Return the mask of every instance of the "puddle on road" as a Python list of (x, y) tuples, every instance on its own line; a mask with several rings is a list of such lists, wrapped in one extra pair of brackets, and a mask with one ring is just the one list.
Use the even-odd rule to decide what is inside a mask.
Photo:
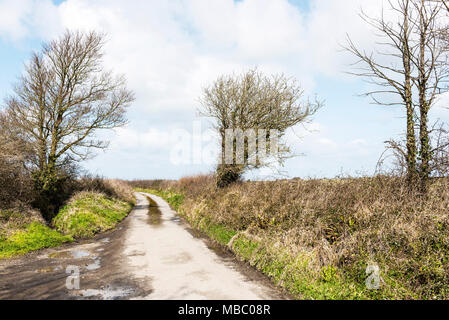
[(62, 270), (62, 266), (57, 266), (55, 267), (48, 267), (39, 269), (34, 271), (36, 273), (50, 273), (60, 271)]
[(93, 289), (81, 290), (79, 293), (80, 296), (90, 298), (101, 298), (104, 300), (111, 300), (123, 298), (132, 294), (134, 291), (133, 289), (125, 288), (117, 288), (115, 289), (107, 287), (108, 288), (97, 290), (99, 289)]
[(94, 263), (87, 265), (86, 268), (88, 270), (96, 270), (100, 268), (101, 268), (101, 261), (100, 259), (96, 259), (94, 262)]
[(80, 259), (86, 257), (87, 257), (91, 254), (89, 252), (81, 250), (75, 250), (71, 252), (73, 257), (76, 259)]
[(148, 223), (153, 226), (157, 227), (162, 225), (162, 214), (157, 204), (154, 200), (149, 197), (147, 197), (148, 201), (149, 201), (148, 214)]
[(49, 254), (48, 258), (59, 259), (70, 259), (74, 257), (70, 251), (63, 251), (61, 252), (56, 252)]
[(84, 258), (90, 256), (90, 254), (88, 251), (78, 250), (75, 250), (71, 251), (67, 251), (55, 252), (48, 255), (49, 258), (56, 259), (79, 259)]

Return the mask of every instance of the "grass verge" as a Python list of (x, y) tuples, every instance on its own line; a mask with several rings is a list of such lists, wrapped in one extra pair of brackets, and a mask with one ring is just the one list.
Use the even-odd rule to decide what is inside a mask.
[(263, 240), (256, 240), (241, 232), (234, 240), (232, 244), (232, 249), (239, 258), (250, 263), (254, 267), (265, 274), (270, 277), (275, 284), (285, 289), (294, 297), (299, 299), (316, 300), (356, 300), (383, 299), (382, 294), (378, 291), (369, 291), (361, 284), (344, 277), (341, 270), (333, 266), (323, 267), (319, 273), (314, 272), (311, 266), (312, 262), (309, 256), (303, 255), (293, 256), (288, 252), (279, 247), (275, 247)]
[(69, 236), (65, 236), (54, 230), (38, 222), (33, 222), (25, 227), (23, 230), (17, 230), (9, 236), (0, 237), (0, 259), (13, 257), (18, 255), (22, 255), (27, 253), (33, 251), (45, 248), (55, 247), (67, 242), (72, 242), (73, 238)]
[(132, 208), (132, 204), (118, 199), (110, 198), (103, 194), (94, 192), (82, 192), (73, 197), (66, 206), (61, 209), (58, 215), (54, 218), (53, 223), (56, 230), (64, 234), (78, 239), (83, 238), (91, 238), (98, 233), (111, 230), (128, 215)]
[(0, 210), (0, 259), (9, 258), (25, 254), (32, 251), (53, 247), (82, 238), (91, 238), (96, 234), (113, 228), (126, 217), (135, 203), (133, 191), (126, 183), (115, 180), (92, 179), (82, 182), (86, 191), (76, 194), (71, 198), (66, 206), (62, 208), (53, 221), (51, 227), (47, 226), (40, 213), (24, 205), (18, 206), (14, 209)]

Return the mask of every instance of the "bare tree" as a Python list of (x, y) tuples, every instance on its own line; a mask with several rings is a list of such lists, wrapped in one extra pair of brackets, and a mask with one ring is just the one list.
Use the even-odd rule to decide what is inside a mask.
[[(266, 76), (254, 69), (239, 75), (225, 76), (220, 77), (209, 87), (205, 89), (201, 101), (201, 115), (213, 118), (215, 122), (214, 126), (219, 134), (221, 141), (221, 162), (217, 169), (217, 186), (222, 187), (239, 180), (242, 174), (248, 170), (269, 166), (274, 162), (280, 164), (291, 155), (290, 148), (281, 140), (287, 129), (301, 123), (307, 122), (323, 103), (317, 101), (313, 102), (302, 100), (304, 93), (296, 81), (283, 75)], [(273, 139), (277, 140), (275, 145), (268, 146), (264, 144)], [(238, 161), (239, 155), (239, 144), (242, 148), (241, 157), (244, 161)], [(234, 132), (229, 141), (229, 131)], [(229, 153), (228, 147), (231, 142), (231, 153)], [(273, 137), (274, 131), (277, 136)]]
[[(388, 40), (378, 44), (385, 50), (379, 55), (391, 57), (397, 63), (393, 68), (392, 64), (383, 64), (378, 61), (372, 52), (368, 53), (358, 49), (351, 39), (348, 36), (348, 45), (347, 50), (355, 55), (359, 60), (355, 65), (360, 66), (353, 74), (367, 78), (371, 84), (377, 85), (380, 89), (365, 94), (371, 97), (375, 103), (388, 106), (401, 105), (405, 105), (406, 117), (406, 150), (400, 150), (406, 159), (407, 173), (410, 181), (415, 180), (417, 175), (416, 158), (416, 154), (417, 150), (415, 132), (414, 109), (412, 98), (412, 73), (410, 39), (411, 33), (411, 28), (409, 23), (410, 9), (410, 5), (409, 0), (398, 1), (398, 9), (402, 14), (403, 19), (395, 24), (387, 22), (383, 14), (380, 19), (371, 18), (362, 12), (361, 16), (363, 20), (380, 32), (381, 36)], [(398, 96), (396, 100), (388, 101), (381, 101), (378, 97), (385, 94)], [(390, 140), (389, 145), (395, 148), (399, 147), (399, 143)]]
[(33, 146), (36, 156), (36, 171), (35, 176), (37, 184), (41, 190), (52, 192), (60, 170), (71, 163), (87, 159), (91, 154), (92, 149), (101, 149), (107, 147), (107, 142), (96, 139), (95, 135), (98, 130), (115, 128), (126, 124), (126, 109), (134, 99), (133, 93), (126, 89), (126, 83), (123, 76), (114, 77), (111, 72), (104, 70), (102, 63), (104, 35), (94, 32), (87, 33), (66, 31), (60, 38), (44, 45), (41, 52), (33, 53), (30, 62), (26, 65), (24, 74), (15, 88), (15, 94), (8, 99), (6, 111), (11, 122), (21, 130), (23, 137)]
[[(429, 178), (431, 174), (432, 148), (430, 141), (429, 119), (427, 114), (435, 102), (449, 76), (447, 65), (448, 47), (442, 35), (445, 29), (442, 12), (443, 4), (439, 2), (423, 0), (396, 0), (389, 1), (390, 9), (398, 16), (396, 21), (387, 20), (382, 12), (381, 18), (371, 18), (362, 12), (361, 17), (377, 31), (382, 40), (378, 43), (374, 53), (367, 53), (357, 48), (349, 36), (347, 50), (352, 53), (359, 59), (356, 65), (360, 67), (352, 74), (368, 78), (371, 83), (377, 85), (380, 89), (367, 93), (375, 103), (385, 105), (401, 105), (405, 106), (406, 122), (406, 130), (405, 149), (399, 141), (388, 141), (388, 147), (395, 150), (396, 154), (404, 156), (407, 169), (407, 175), (411, 185), (418, 185), (422, 191), (426, 192)], [(387, 99), (384, 94), (392, 94), (397, 98)]]
[(447, 41), (442, 35), (446, 29), (446, 25), (440, 18), (444, 18), (442, 5), (433, 1), (419, 0), (414, 0), (413, 4), (417, 12), (419, 17), (415, 23), (417, 31), (419, 52), (416, 57), (413, 57), (413, 62), (419, 72), (416, 81), (419, 97), (418, 105), (419, 103), (420, 121), (419, 125), (420, 131), (420, 150), (419, 154), (421, 163), (420, 170), (420, 174), (421, 188), (426, 191), (431, 171), (431, 164), (433, 156), (430, 138), (431, 133), (429, 129), (429, 119), (428, 114), (430, 109), (446, 84), (449, 76), (448, 59), (448, 51)]

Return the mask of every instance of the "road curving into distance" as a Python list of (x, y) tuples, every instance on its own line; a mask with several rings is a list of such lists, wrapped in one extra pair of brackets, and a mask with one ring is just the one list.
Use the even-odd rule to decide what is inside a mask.
[(169, 206), (162, 198), (153, 195), (136, 193), (137, 204), (128, 217), (113, 231), (90, 240), (32, 253), (16, 259), (0, 260), (0, 299), (143, 299), (166, 300), (258, 300), (283, 299), (287, 298), (278, 288), (274, 287), (266, 277), (244, 263), (236, 261), (232, 254), (214, 244), (192, 230)]

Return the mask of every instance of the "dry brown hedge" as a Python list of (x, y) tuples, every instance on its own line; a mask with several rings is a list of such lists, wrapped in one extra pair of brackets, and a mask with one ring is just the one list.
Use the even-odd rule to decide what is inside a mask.
[[(314, 257), (316, 272), (329, 265), (337, 267), (352, 279), (362, 283), (366, 277), (365, 270), (368, 263), (379, 264), (384, 276), (384, 286), (395, 296), (403, 298), (449, 298), (449, 179), (435, 179), (432, 184), (427, 198), (410, 192), (406, 182), (400, 178), (381, 176), (370, 178), (355, 178), (324, 180), (288, 180), (264, 182), (250, 182), (238, 183), (224, 189), (215, 189), (213, 176), (201, 176), (182, 179), (178, 181), (159, 182), (151, 187), (169, 188), (186, 196), (181, 209), (184, 213), (204, 216), (216, 223), (225, 225), (237, 230), (249, 232), (289, 251), (292, 255), (306, 254)], [(147, 188), (152, 183), (147, 181)]]

